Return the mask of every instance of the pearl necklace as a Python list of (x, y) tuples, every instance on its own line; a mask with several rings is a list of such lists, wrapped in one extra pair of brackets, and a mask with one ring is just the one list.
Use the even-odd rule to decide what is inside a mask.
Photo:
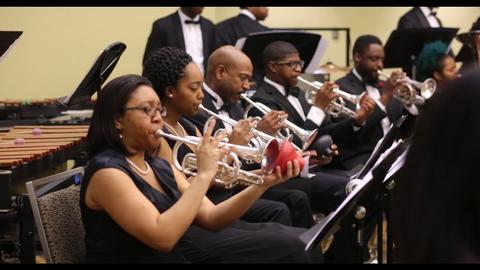
[(186, 135), (187, 134), (186, 131), (183, 126), (179, 123), (178, 124), (181, 130), (181, 131), (183, 134), (182, 136), (178, 134), (174, 127), (173, 127), (167, 123), (165, 122), (164, 121), (164, 126), (168, 128), (167, 129), (171, 131), (173, 134), (174, 135), (182, 137)]
[(125, 160), (136, 170), (143, 175), (147, 175), (150, 171), (150, 167), (148, 163), (144, 159), (145, 167), (146, 165), (146, 170), (141, 170), (137, 165), (127, 158), (125, 156)]

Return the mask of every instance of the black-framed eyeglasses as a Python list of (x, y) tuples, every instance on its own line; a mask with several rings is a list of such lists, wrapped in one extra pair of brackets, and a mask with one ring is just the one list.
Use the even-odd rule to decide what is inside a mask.
[(168, 114), (167, 113), (166, 107), (162, 106), (156, 106), (158, 107), (152, 106), (146, 106), (142, 107), (131, 107), (125, 108), (126, 112), (128, 110), (140, 110), (144, 112), (147, 115), (151, 117), (157, 116), (156, 115), (156, 113), (159, 112), (162, 117), (164, 117)]
[(303, 60), (293, 60), (291, 61), (276, 61), (273, 63), (280, 65), (288, 65), (293, 69), (298, 66), (300, 66), (300, 68), (303, 68), (305, 63), (305, 61)]

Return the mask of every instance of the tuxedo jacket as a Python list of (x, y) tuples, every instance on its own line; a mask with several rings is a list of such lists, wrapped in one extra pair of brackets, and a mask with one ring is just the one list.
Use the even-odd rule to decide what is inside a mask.
[(217, 34), (219, 46), (228, 45), (235, 45), (237, 40), (243, 37), (247, 36), (251, 33), (269, 31), (270, 29), (256, 21), (243, 14), (239, 14), (238, 16), (227, 19), (221, 22), (216, 25), (217, 29)]
[[(158, 19), (153, 23), (150, 35), (148, 39), (143, 59), (143, 63), (148, 59), (149, 55), (159, 48), (168, 46), (175, 47), (185, 50), (185, 42), (179, 14), (176, 12), (165, 17)], [(215, 39), (216, 37), (214, 24), (209, 20), (201, 16), (200, 17), (200, 25), (202, 34), (205, 71), (208, 57), (216, 48), (216, 44)]]
[[(402, 104), (393, 97), (386, 107), (387, 113), (383, 112), (377, 104), (373, 113), (368, 117), (364, 126), (352, 137), (347, 141), (342, 141), (337, 144), (339, 148), (339, 159), (344, 167), (347, 169), (351, 169), (357, 165), (365, 162), (368, 158), (379, 139), (383, 136), (383, 131), (381, 121), (384, 117), (388, 117), (391, 123), (394, 123), (402, 114), (404, 110)], [(364, 84), (351, 71), (350, 73), (336, 81), (341, 90), (355, 95), (359, 95), (366, 91)], [(354, 110), (355, 105), (347, 102), (347, 106), (351, 109)], [(382, 93), (382, 87), (377, 84), (377, 89)], [(339, 119), (334, 119), (338, 121)]]
[[(335, 143), (351, 136), (354, 132), (353, 128), (354, 120), (350, 119), (344, 119), (344, 121), (332, 122), (328, 114), (320, 126), (309, 119), (303, 120), (301, 116), (288, 100), (286, 96), (282, 95), (275, 87), (270, 84), (263, 81), (259, 86), (252, 98), (253, 101), (259, 102), (274, 110), (284, 111), (288, 113), (288, 120), (303, 129), (310, 130), (318, 129), (318, 135), (328, 134), (331, 135)], [(298, 98), (306, 116), (311, 107), (311, 106), (307, 101), (302, 91), (301, 90)], [(252, 109), (249, 113), (249, 115), (256, 116), (263, 116), (258, 110)], [(300, 138), (295, 135), (293, 141), (298, 147), (302, 145)]]
[[(188, 120), (195, 124), (195, 125), (202, 133), (204, 128), (205, 123), (210, 116), (201, 109), (194, 117), (188, 117)], [(235, 120), (241, 120), (243, 117), (244, 111), (238, 102), (233, 104), (229, 107), (228, 113), (230, 117)], [(204, 95), (204, 99), (202, 101), (202, 105), (206, 108), (213, 112), (218, 113), (219, 111), (215, 108), (214, 102), (216, 101), (214, 97), (210, 95), (207, 91), (203, 90)], [(225, 127), (222, 121), (217, 119), (215, 128), (214, 130)]]
[[(405, 14), (400, 18), (397, 27), (397, 29), (413, 28), (430, 28), (430, 23), (429, 25), (428, 21), (423, 13), (419, 7), (414, 7)], [(440, 27), (442, 27), (442, 23), (438, 17), (437, 17)]]

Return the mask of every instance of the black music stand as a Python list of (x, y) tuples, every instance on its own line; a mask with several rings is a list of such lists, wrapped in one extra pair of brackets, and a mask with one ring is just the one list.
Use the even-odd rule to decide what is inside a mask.
[(478, 61), (478, 55), (479, 53), (476, 48), (476, 40), (480, 35), (480, 30), (471, 30), (471, 31), (457, 35), (456, 39), (464, 45), (455, 59), (457, 61), (463, 62), (464, 64), (467, 63), (473, 63), (476, 67), (480, 66), (480, 64)]
[(21, 31), (0, 31), (0, 63), (5, 58), (8, 53), (7, 52), (11, 50), (16, 42), (23, 32)]
[(262, 52), (267, 45), (275, 41), (284, 41), (290, 43), (295, 46), (299, 53), (301, 58), (305, 61), (304, 73), (313, 73), (318, 67), (327, 45), (326, 39), (322, 39), (321, 35), (302, 31), (273, 30), (275, 31), (269, 31), (252, 33), (245, 37), (238, 40), (235, 46), (241, 49), (252, 61), (254, 70), (254, 79), (258, 82), (263, 81), (264, 71), (264, 66), (262, 60)]
[(449, 45), (455, 36), (459, 29), (460, 28), (412, 28), (410, 29), (395, 29), (390, 35), (384, 47), (385, 53), (385, 58), (384, 67), (388, 68), (401, 67), (408, 76), (414, 79), (415, 69), (415, 61), (425, 44), (436, 41), (441, 41), (448, 45)]
[[(456, 57), (455, 60), (463, 63), (463, 65), (473, 63), (477, 65), (477, 67), (480, 66), (480, 63), (478, 63), (478, 53), (480, 53), (476, 51), (475, 44), (471, 41), (474, 41), (472, 39), (468, 40), (462, 37), (459, 37), (463, 34), (459, 34), (458, 36), (457, 34), (457, 40), (460, 41), (463, 45)], [(480, 17), (479, 17), (476, 22), (473, 23), (471, 28), (470, 31), (479, 30), (480, 30)]]
[(100, 91), (102, 85), (111, 73), (116, 65), (119, 59), (126, 47), (125, 43), (115, 42), (106, 47), (96, 60), (91, 68), (76, 90), (72, 92), (69, 96), (59, 98), (58, 101), (66, 107), (86, 102), (91, 100), (91, 96), (98, 91)]
[(312, 249), (318, 245), (322, 240), (326, 239), (340, 229), (340, 228), (350, 226), (353, 224), (356, 230), (357, 239), (356, 240), (357, 247), (358, 263), (363, 263), (363, 248), (367, 242), (363, 240), (364, 220), (368, 210), (364, 205), (368, 199), (373, 194), (378, 194), (378, 190), (382, 183), (383, 182), (375, 178), (360, 180), (358, 185), (337, 208), (318, 223), (299, 236), (300, 240), (306, 244), (305, 249), (307, 251)]

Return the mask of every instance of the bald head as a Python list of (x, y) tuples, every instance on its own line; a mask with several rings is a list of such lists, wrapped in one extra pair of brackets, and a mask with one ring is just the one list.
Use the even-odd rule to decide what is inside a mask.
[(241, 50), (233, 46), (229, 45), (226, 45), (219, 48), (213, 52), (210, 56), (208, 60), (207, 73), (206, 77), (209, 77), (210, 75), (214, 75), (216, 69), (219, 65), (223, 65), (227, 69), (241, 65), (249, 65), (253, 67), (251, 61), (248, 56), (244, 54)]
[(249, 81), (252, 76), (253, 66), (251, 61), (248, 56), (243, 53), (240, 49), (230, 45), (226, 45), (219, 48), (211, 54), (208, 60), (207, 73), (206, 72), (205, 82), (212, 90), (216, 92), (227, 102), (234, 102), (239, 99), (239, 94), (249, 89)]

